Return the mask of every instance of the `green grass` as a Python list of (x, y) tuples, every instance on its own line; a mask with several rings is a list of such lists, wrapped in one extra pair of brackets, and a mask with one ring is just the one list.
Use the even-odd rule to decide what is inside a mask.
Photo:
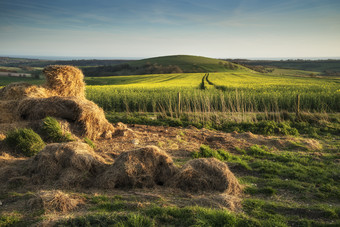
[(236, 72), (212, 73), (209, 74), (209, 79), (215, 86), (206, 84), (217, 89), (199, 89), (202, 84), (203, 74), (170, 74), (164, 75), (160, 74), (136, 76), (123, 76), (99, 78), (87, 78), (88, 83), (93, 85), (98, 84), (104, 84), (107, 86), (87, 86), (87, 97), (91, 100), (97, 103), (106, 110), (120, 112), (124, 111), (135, 112), (175, 112), (179, 109), (183, 112), (274, 112), (286, 111), (295, 112), (297, 95), (300, 95), (300, 111), (323, 112), (336, 112), (340, 111), (338, 103), (340, 102), (339, 80), (335, 79), (321, 78), (308, 78), (289, 76), (278, 76), (274, 75), (249, 72)]
[(14, 77), (0, 76), (0, 89), (3, 86), (5, 86), (11, 83), (18, 82), (24, 82), (32, 84), (42, 84), (46, 81), (42, 79), (37, 79), (29, 77)]
[(5, 142), (11, 147), (18, 153), (22, 154), (29, 157), (33, 156), (44, 148), (45, 144), (39, 135), (36, 133), (31, 129), (24, 128), (22, 129), (18, 129), (11, 131), (9, 131), (6, 135), (6, 137)]
[(15, 214), (9, 215), (1, 215), (0, 213), (0, 226), (3, 227), (8, 227), (18, 225), (19, 222), (20, 224), (21, 219), (19, 215)]
[(65, 142), (72, 141), (71, 134), (69, 133), (63, 133), (60, 123), (54, 118), (52, 117), (47, 117), (43, 119), (42, 130), (44, 134), (49, 142)]
[(165, 66), (172, 65), (176, 65), (180, 67), (184, 72), (213, 72), (228, 71), (237, 70), (250, 71), (250, 70), (240, 65), (235, 64), (222, 60), (198, 56), (184, 55), (175, 55), (173, 56), (169, 56), (150, 58), (131, 62), (130, 64), (134, 66), (139, 66), (143, 65), (147, 63), (156, 64)]

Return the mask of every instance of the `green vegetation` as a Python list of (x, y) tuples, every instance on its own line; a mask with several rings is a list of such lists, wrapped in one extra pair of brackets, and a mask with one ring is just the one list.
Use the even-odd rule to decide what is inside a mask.
[(22, 129), (18, 129), (11, 131), (9, 131), (6, 135), (6, 137), (5, 142), (10, 146), (14, 148), (16, 152), (21, 153), (26, 156), (31, 157), (29, 156), (33, 156), (44, 148), (45, 144), (39, 135), (36, 133), (31, 129), (24, 128)]
[(315, 72), (311, 74), (320, 74), (328, 76), (339, 76), (340, 70), (340, 60), (331, 60), (333, 59), (325, 60), (304, 60), (300, 59), (294, 60), (282, 60), (278, 61), (270, 60), (244, 60), (240, 59), (242, 60), (230, 60), (233, 62), (244, 65), (251, 66), (250, 69), (254, 66), (271, 67), (276, 67), (286, 69), (294, 69), (306, 71), (311, 71)]
[(308, 78), (288, 76), (278, 76), (266, 74), (261, 74), (249, 72), (227, 72), (223, 73), (209, 73), (209, 82), (214, 84), (215, 89), (199, 89), (200, 84), (205, 87), (210, 83), (202, 83), (203, 74), (179, 74), (132, 76), (123, 76), (100, 78), (87, 78), (87, 84), (113, 84), (105, 86), (87, 86), (87, 97), (97, 103), (107, 111), (127, 112), (178, 112), (178, 110), (185, 113), (190, 112), (200, 112), (204, 113), (217, 112), (278, 112), (282, 111), (295, 112), (297, 108), (297, 95), (299, 95), (299, 111), (322, 112), (335, 112), (339, 111), (340, 93), (337, 79), (317, 78)]
[(46, 136), (47, 140), (50, 142), (65, 142), (72, 141), (71, 134), (69, 133), (63, 133), (60, 123), (54, 118), (52, 117), (47, 117), (43, 119), (43, 123), (42, 130)]
[(5, 227), (14, 226), (20, 222), (20, 217), (17, 215), (0, 215), (0, 226)]
[(90, 147), (95, 148), (95, 145), (92, 140), (86, 137), (84, 137), (84, 142), (88, 144)]
[(11, 83), (18, 82), (24, 82), (34, 84), (43, 84), (45, 81), (41, 79), (39, 79), (28, 77), (14, 77), (0, 76), (0, 89), (3, 86), (5, 86)]

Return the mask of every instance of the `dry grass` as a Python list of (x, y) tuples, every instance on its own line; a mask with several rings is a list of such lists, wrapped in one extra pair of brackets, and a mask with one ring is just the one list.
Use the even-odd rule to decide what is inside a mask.
[(34, 98), (30, 99), (26, 99), (20, 102), (18, 107), (18, 111), (22, 119), (33, 120), (42, 119), (49, 116), (65, 119), (72, 122), (73, 120), (80, 127), (81, 131), (81, 136), (85, 136), (91, 139), (96, 139), (100, 137), (110, 138), (114, 132), (114, 127), (106, 120), (105, 115), (102, 109), (92, 102), (85, 99), (81, 99), (74, 97), (59, 97), (55, 96), (55, 97), (40, 99)]
[(154, 146), (150, 146), (125, 152), (118, 156), (112, 166), (108, 168), (106, 172), (99, 178), (98, 184), (106, 188), (117, 188), (126, 187), (130, 188), (137, 187), (152, 187), (156, 185), (163, 185), (169, 178), (175, 174), (177, 170), (173, 163), (172, 159), (165, 152)]
[(77, 187), (79, 186), (88, 187), (92, 186), (93, 179), (97, 174), (102, 172), (105, 163), (104, 159), (93, 151), (87, 144), (79, 142), (68, 142), (70, 143), (51, 144), (47, 145), (42, 151), (33, 158), (27, 161), (27, 170), (24, 172), (30, 177), (32, 184), (50, 184), (69, 188), (70, 187)]
[(106, 119), (103, 110), (94, 103), (85, 99), (85, 88), (84, 77), (82, 73), (78, 68), (70, 66), (61, 66), (55, 65), (46, 67), (44, 70), (47, 82), (44, 86), (37, 86), (24, 83), (13, 83), (1, 89), (0, 90), (0, 123), (13, 123), (22, 120), (36, 120), (45, 118), (47, 116), (57, 117), (75, 122), (81, 129), (81, 136), (85, 136), (94, 140), (100, 137), (110, 138), (114, 132), (114, 128)]
[(22, 82), (15, 82), (17, 83), (12, 83), (0, 89), (0, 100), (6, 100), (4, 101), (13, 100), (20, 100), (24, 98), (30, 97), (35, 98), (45, 98), (50, 96), (49, 92), (43, 87), (37, 86)]
[(46, 67), (43, 71), (47, 81), (45, 86), (50, 92), (52, 94), (56, 96), (69, 97), (73, 96), (80, 98), (85, 98), (85, 84), (83, 80), (84, 78), (83, 74), (81, 70), (75, 67), (62, 65), (54, 65)]
[(237, 195), (241, 193), (242, 188), (238, 181), (232, 172), (231, 172), (226, 164), (214, 158), (204, 158), (200, 159), (191, 160), (185, 164), (179, 172), (169, 181), (168, 185), (174, 187), (179, 188), (185, 191), (195, 192), (204, 191), (217, 191), (224, 192), (230, 195)]
[(28, 201), (28, 206), (32, 209), (42, 209), (46, 212), (58, 212), (65, 213), (74, 210), (78, 206), (82, 204), (84, 204), (84, 199), (83, 199), (78, 196), (72, 196), (59, 190), (54, 190), (52, 191), (41, 191), (35, 194), (34, 198), (33, 198)]

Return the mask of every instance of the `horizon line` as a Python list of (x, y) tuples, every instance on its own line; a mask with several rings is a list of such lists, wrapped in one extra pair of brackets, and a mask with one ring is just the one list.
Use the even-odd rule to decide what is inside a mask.
[[(53, 60), (57, 61), (68, 60), (139, 60), (158, 57), (175, 56), (177, 55), (166, 55), (151, 57), (111, 57), (89, 56), (62, 56), (40, 55), (19, 55), (9, 54), (7, 55), (0, 55), (1, 58), (18, 58), (36, 60)], [(234, 59), (255, 60), (340, 60), (340, 56), (327, 56), (323, 57), (320, 56), (316, 57), (211, 57), (209, 58), (220, 59)], [(191, 56), (188, 54), (177, 54), (180, 55), (187, 55)], [(199, 56), (197, 55), (191, 55), (194, 56)], [(204, 57), (206, 56), (202, 56), (200, 57)]]

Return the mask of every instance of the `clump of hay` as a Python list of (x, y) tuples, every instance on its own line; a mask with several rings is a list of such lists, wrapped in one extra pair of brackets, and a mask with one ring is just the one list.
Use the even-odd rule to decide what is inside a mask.
[(8, 101), (0, 101), (0, 124), (3, 123), (11, 123), (15, 122), (20, 121), (20, 118), (18, 114), (17, 113), (16, 109), (18, 105), (18, 101), (16, 100), (12, 100)]
[(135, 187), (152, 187), (156, 185), (162, 185), (177, 172), (177, 170), (173, 163), (172, 159), (165, 152), (154, 146), (150, 146), (126, 152), (118, 156), (113, 165), (109, 167), (107, 171), (100, 177), (99, 184), (106, 188), (117, 188), (126, 187), (130, 188)]
[(84, 200), (81, 197), (75, 196), (70, 195), (59, 190), (54, 190), (52, 191), (41, 191), (37, 193), (34, 197), (28, 201), (28, 204), (29, 208), (34, 209), (42, 209), (46, 212), (58, 212), (65, 213), (73, 210), (79, 206), (79, 205), (84, 204)]
[(26, 163), (27, 169), (24, 174), (31, 176), (31, 182), (35, 184), (42, 184), (47, 183), (65, 187), (80, 186), (88, 187), (92, 185), (93, 177), (102, 172), (104, 167), (104, 159), (93, 151), (87, 144), (79, 142), (68, 142), (70, 143), (49, 144), (33, 158)]
[(236, 178), (232, 172), (231, 172), (226, 164), (214, 158), (203, 158), (192, 160), (186, 163), (178, 173), (168, 182), (168, 186), (179, 188), (185, 191), (195, 192), (204, 191), (218, 191), (223, 192), (230, 195), (238, 195), (241, 191), (241, 186)]
[(85, 99), (85, 84), (83, 80), (84, 76), (78, 68), (70, 66), (63, 66), (55, 65), (46, 67), (44, 71), (47, 81), (45, 85), (41, 86), (37, 86), (24, 83), (13, 83), (1, 89), (0, 90), (0, 123), (10, 123), (22, 120), (35, 120), (42, 119), (49, 116), (62, 118), (79, 124), (82, 129), (82, 135), (94, 140), (99, 137), (103, 137), (107, 138), (111, 137), (114, 132), (114, 128), (106, 119), (103, 110), (92, 102)]
[(68, 97), (73, 96), (81, 98), (85, 98), (85, 84), (83, 80), (84, 78), (83, 74), (81, 70), (75, 67), (64, 65), (53, 65), (45, 68), (43, 71), (47, 81), (45, 86), (52, 94), (57, 96)]
[(91, 139), (96, 139), (100, 137), (108, 138), (111, 137), (114, 131), (114, 127), (109, 123), (105, 117), (104, 111), (100, 108), (94, 103), (90, 101), (85, 99), (81, 99), (74, 97), (58, 97), (57, 96), (53, 97), (40, 99), (36, 98), (29, 99), (25, 99), (19, 103), (18, 107), (18, 111), (22, 119), (29, 120), (33, 120), (42, 119), (48, 116), (60, 118), (65, 119), (69, 121), (75, 121), (80, 127), (82, 136), (85, 136)]
[(47, 90), (43, 87), (41, 87), (22, 82), (16, 82), (8, 85), (0, 89), (0, 100), (6, 100), (4, 101), (13, 100), (19, 100), (27, 97), (44, 98), (48, 97), (50, 96)]

